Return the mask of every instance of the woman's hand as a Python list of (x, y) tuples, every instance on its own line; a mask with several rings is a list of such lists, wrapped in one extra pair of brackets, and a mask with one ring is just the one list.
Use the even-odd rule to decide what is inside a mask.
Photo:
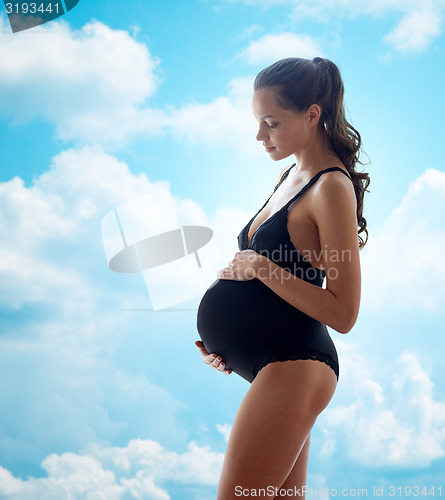
[(217, 272), (218, 278), (223, 279), (236, 280), (240, 281), (249, 280), (256, 278), (260, 268), (263, 266), (264, 257), (253, 250), (245, 250), (236, 253), (233, 260), (228, 263), (229, 266)]
[(232, 371), (225, 368), (225, 364), (222, 360), (221, 356), (217, 356), (216, 354), (209, 354), (203, 345), (202, 341), (196, 341), (195, 344), (200, 350), (205, 363), (209, 365), (217, 370), (230, 375)]

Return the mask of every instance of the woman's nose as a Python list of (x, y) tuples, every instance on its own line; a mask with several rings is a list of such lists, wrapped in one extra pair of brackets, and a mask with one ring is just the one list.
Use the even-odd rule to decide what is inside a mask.
[(267, 134), (265, 134), (265, 130), (260, 127), (256, 136), (256, 140), (259, 141), (265, 141), (267, 138)]

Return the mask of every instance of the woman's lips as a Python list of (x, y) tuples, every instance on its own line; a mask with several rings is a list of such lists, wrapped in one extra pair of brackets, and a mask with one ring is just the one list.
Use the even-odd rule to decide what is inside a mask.
[(273, 150), (277, 148), (273, 147), (265, 147), (266, 152), (269, 153)]

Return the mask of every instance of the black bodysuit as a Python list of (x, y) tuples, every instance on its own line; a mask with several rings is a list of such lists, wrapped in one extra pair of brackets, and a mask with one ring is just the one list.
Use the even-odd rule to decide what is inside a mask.
[[(226, 364), (226, 368), (233, 371), (251, 383), (261, 368), (272, 362), (302, 359), (318, 360), (330, 366), (338, 378), (339, 372), (337, 352), (325, 325), (302, 312), (283, 299), (257, 278), (242, 281), (222, 279), (217, 279), (205, 293), (199, 305), (197, 316), (197, 328), (207, 352), (219, 354)], [(312, 284), (321, 287), (325, 276), (324, 271), (312, 266), (293, 245), (287, 228), (288, 210), (292, 203), (305, 193), (324, 173), (339, 170), (349, 177), (345, 171), (337, 167), (328, 168), (319, 172), (286, 204), (262, 223), (248, 241), (248, 232), (253, 221), (266, 205), (279, 186), (287, 177), (292, 166), (283, 175), (273, 192), (263, 206), (242, 230), (238, 236), (238, 245), (240, 250), (252, 249), (268, 258), (287, 271)]]

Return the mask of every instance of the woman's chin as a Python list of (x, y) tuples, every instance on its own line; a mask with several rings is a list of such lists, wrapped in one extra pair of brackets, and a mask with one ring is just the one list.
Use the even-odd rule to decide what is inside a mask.
[(292, 155), (290, 154), (283, 154), (275, 150), (273, 152), (269, 153), (269, 156), (271, 160), (275, 161), (279, 161), (290, 157)]

